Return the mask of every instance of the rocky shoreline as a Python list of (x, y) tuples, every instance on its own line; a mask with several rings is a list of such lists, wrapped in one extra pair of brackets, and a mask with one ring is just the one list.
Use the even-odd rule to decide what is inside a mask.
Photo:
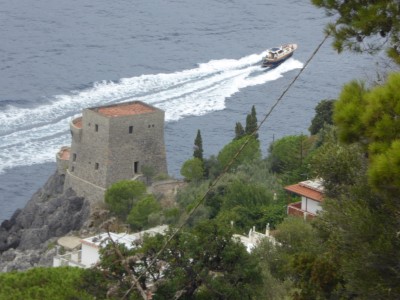
[(71, 188), (63, 192), (64, 184), (64, 175), (55, 172), (48, 180), (43, 187), (37, 191), (23, 209), (18, 209), (9, 220), (4, 220), (0, 226), (0, 272), (6, 272), (14, 270), (24, 270), (38, 266), (51, 266), (53, 257), (56, 253), (56, 248), (55, 246), (57, 238), (82, 229), (88, 222), (90, 214), (90, 203), (82, 197), (78, 197)]

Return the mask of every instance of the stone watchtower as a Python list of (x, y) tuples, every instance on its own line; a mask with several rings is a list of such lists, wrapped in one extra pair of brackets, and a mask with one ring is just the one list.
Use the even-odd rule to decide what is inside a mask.
[(70, 125), (72, 140), (69, 156), (68, 168), (66, 172), (65, 189), (70, 187), (80, 195), (85, 197), (91, 201), (102, 201), (106, 190), (111, 184), (124, 179), (134, 179), (141, 175), (142, 167), (152, 167), (156, 174), (167, 174), (167, 167), (164, 140), (164, 111), (139, 101), (84, 109), (82, 116), (73, 120)]

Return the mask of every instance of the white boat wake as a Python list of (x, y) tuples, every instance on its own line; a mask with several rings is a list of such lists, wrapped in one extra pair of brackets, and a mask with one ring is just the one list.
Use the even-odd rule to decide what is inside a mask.
[(259, 63), (265, 53), (261, 53), (247, 56), (237, 60), (229, 59), (215, 60), (201, 64), (196, 68), (169, 74), (144, 75), (130, 78), (124, 78), (117, 82), (106, 81), (95, 83), (93, 87), (82, 91), (74, 91), (67, 95), (59, 95), (54, 97), (53, 101), (49, 104), (30, 109), (8, 106), (0, 113), (0, 173), (6, 169), (14, 167), (54, 161), (56, 153), (62, 145), (70, 144), (69, 122), (73, 116), (80, 113), (83, 108), (135, 100), (139, 100), (165, 110), (166, 114), (166, 121), (175, 121), (188, 116), (200, 116), (213, 111), (225, 109), (225, 100), (245, 87), (263, 84), (280, 78), (285, 73), (292, 70), (302, 68), (303, 64), (292, 58), (276, 68), (265, 72), (261, 72)]

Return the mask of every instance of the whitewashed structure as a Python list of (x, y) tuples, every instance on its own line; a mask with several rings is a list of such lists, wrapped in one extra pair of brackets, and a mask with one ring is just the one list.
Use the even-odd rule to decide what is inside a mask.
[(246, 248), (249, 253), (264, 239), (268, 239), (271, 243), (275, 245), (277, 242), (276, 242), (274, 237), (270, 235), (270, 231), (269, 224), (267, 224), (266, 228), (265, 233), (258, 232), (255, 230), (255, 226), (249, 230), (249, 232), (248, 236), (247, 236), (236, 234), (233, 235), (233, 238), (239, 240)]
[(53, 267), (64, 266), (72, 266), (84, 268), (90, 268), (98, 262), (100, 257), (99, 252), (100, 248), (110, 242), (110, 237), (115, 242), (119, 244), (124, 244), (129, 249), (133, 248), (135, 242), (141, 240), (144, 235), (148, 235), (153, 236), (157, 234), (162, 234), (169, 228), (166, 224), (133, 234), (121, 233), (103, 233), (90, 237), (81, 240), (81, 249), (62, 254), (57, 254), (53, 259)]

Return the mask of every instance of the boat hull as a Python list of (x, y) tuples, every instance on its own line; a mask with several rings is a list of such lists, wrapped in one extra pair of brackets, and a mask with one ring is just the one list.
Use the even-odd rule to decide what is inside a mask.
[(293, 56), (293, 52), (286, 56), (276, 61), (270, 61), (264, 60), (262, 63), (262, 67), (268, 68), (266, 67), (273, 68), (278, 66), (288, 59)]
[(281, 64), (292, 56), (294, 52), (297, 48), (297, 44), (284, 44), (279, 47), (268, 49), (265, 57), (263, 58), (262, 63), (262, 67), (269, 68), (277, 67), (277, 66)]

